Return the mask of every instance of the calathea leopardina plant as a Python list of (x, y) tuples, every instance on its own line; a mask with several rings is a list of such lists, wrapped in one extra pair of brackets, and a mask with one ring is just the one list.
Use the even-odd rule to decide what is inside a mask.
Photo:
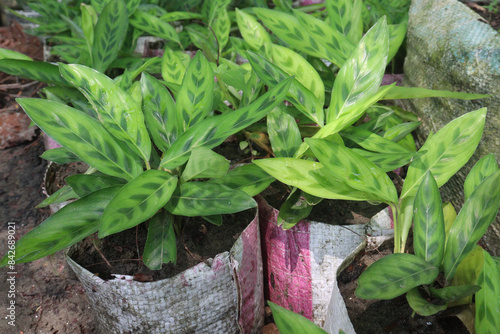
[[(239, 212), (257, 206), (252, 197), (268, 185), (272, 179), (253, 165), (234, 168), (228, 172), (229, 162), (222, 156), (212, 151), (228, 137), (258, 121), (282, 102), (291, 80), (284, 81), (245, 107), (215, 115), (212, 107), (214, 83), (213, 68), (199, 51), (189, 64), (175, 99), (160, 81), (145, 73), (127, 92), (105, 75), (82, 65), (58, 65), (63, 78), (82, 93), (93, 107), (85, 112), (54, 101), (35, 99), (18, 99), (19, 103), (32, 120), (47, 134), (63, 146), (46, 154), (58, 162), (81, 160), (92, 167), (87, 173), (68, 177), (66, 190), (78, 199), (57, 212), (17, 241), (15, 258), (10, 260), (19, 263), (32, 261), (66, 248), (96, 232), (102, 238), (149, 221), (147, 240), (143, 255), (144, 263), (152, 269), (159, 269), (163, 263), (176, 260), (174, 224), (177, 216), (201, 216), (210, 222), (218, 225), (222, 223), (222, 214)], [(10, 259), (3, 257), (0, 266), (7, 265)]]

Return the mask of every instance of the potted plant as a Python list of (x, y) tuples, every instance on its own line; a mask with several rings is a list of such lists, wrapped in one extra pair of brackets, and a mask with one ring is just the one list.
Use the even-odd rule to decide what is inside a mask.
[[(239, 167), (227, 173), (229, 166), (226, 159), (210, 150), (219, 145), (229, 136), (259, 120), (282, 101), (290, 83), (287, 79), (245, 107), (213, 116), (213, 70), (203, 55), (199, 52), (189, 64), (175, 101), (162, 83), (146, 73), (126, 91), (104, 74), (82, 65), (57, 65), (66, 83), (75, 87), (87, 98), (93, 109), (82, 111), (58, 102), (38, 99), (18, 99), (19, 103), (35, 123), (46, 133), (64, 146), (51, 154), (61, 160), (77, 157), (92, 167), (87, 173), (68, 178), (69, 186), (78, 199), (57, 212), (18, 241), (15, 256), (4, 256), (1, 262), (2, 266), (31, 261), (67, 248), (88, 236), (97, 233), (101, 238), (132, 228), (148, 220), (148, 237), (142, 257), (144, 263), (154, 270), (175, 259), (175, 230), (181, 227), (180, 216), (202, 216), (209, 222), (221, 225), (221, 214), (238, 212), (257, 206), (251, 196), (260, 191), (256, 185), (253, 167)], [(121, 298), (119, 293), (126, 293), (129, 288), (154, 298), (155, 291), (161, 283), (124, 282), (118, 283), (83, 281), (92, 299), (92, 292), (97, 293), (108, 286), (115, 286), (111, 299), (127, 305), (118, 307), (120, 314), (106, 317), (97, 327), (109, 331), (150, 330), (154, 328), (189, 328), (190, 322), (180, 317), (176, 309), (162, 308), (162, 312), (170, 312), (170, 316), (155, 316), (156, 324), (140, 321), (142, 305), (135, 305), (131, 295)], [(210, 278), (224, 273), (226, 282), (232, 282), (234, 274), (241, 282), (256, 281), (258, 290), (259, 274), (252, 278), (239, 277), (241, 266), (251, 266), (258, 274), (260, 247), (253, 241), (257, 254), (243, 259), (241, 255), (231, 255), (242, 262), (230, 261), (229, 254), (215, 259), (210, 267), (203, 263), (197, 269), (209, 268), (212, 273), (204, 273)], [(232, 299), (223, 301), (231, 315), (237, 315), (239, 310), (254, 314), (253, 305), (259, 302), (253, 291), (243, 288), (239, 300), (237, 289), (233, 286)], [(220, 319), (210, 318), (194, 327), (222, 323), (222, 331), (230, 331), (241, 326), (249, 331), (258, 330), (261, 319), (243, 316)], [(191, 285), (181, 274), (171, 284), (186, 289), (184, 284)], [(252, 231), (254, 238), (259, 233), (254, 222)], [(120, 319), (131, 319), (135, 321), (120, 324)], [(103, 311), (103, 301), (95, 310)], [(252, 296), (253, 301), (246, 303), (246, 296)], [(206, 303), (208, 315), (212, 305)], [(68, 258), (70, 264), (75, 268), (74, 262)]]

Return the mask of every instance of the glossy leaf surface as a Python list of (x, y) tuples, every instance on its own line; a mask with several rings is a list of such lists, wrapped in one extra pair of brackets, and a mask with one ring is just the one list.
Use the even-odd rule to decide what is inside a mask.
[(350, 40), (355, 43), (356, 43), (362, 38), (363, 28), (362, 14), (363, 2), (360, 0), (330, 0), (325, 2), (328, 14), (332, 27), (346, 36)]
[(300, 315), (286, 309), (278, 305), (268, 301), (268, 303), (271, 308), (273, 316), (280, 333), (295, 334), (325, 334), (327, 333), (312, 321)]
[(68, 184), (79, 197), (83, 197), (92, 193), (100, 190), (105, 188), (114, 187), (122, 187), (125, 183), (123, 179), (121, 179), (105, 175), (93, 174), (78, 174), (66, 177), (65, 180)]
[(479, 160), (474, 166), (469, 173), (464, 183), (464, 199), (467, 200), (473, 192), (477, 186), (489, 176), (496, 172), (499, 169), (497, 164), (493, 153), (490, 153)]
[(80, 161), (80, 160), (77, 156), (67, 149), (63, 147), (52, 149), (51, 149), (44, 152), (40, 157), (49, 161), (52, 161), (59, 164), (63, 164), (67, 163)]
[(157, 270), (161, 269), (163, 263), (167, 263), (171, 262), (176, 263), (177, 256), (176, 237), (175, 232), (173, 227), (174, 219), (172, 215), (163, 210), (153, 216), (149, 222), (147, 238), (142, 257), (145, 265), (152, 270)]
[(243, 38), (254, 51), (256, 51), (265, 43), (272, 43), (271, 39), (269, 35), (265, 29), (252, 15), (240, 10), (236, 8), (236, 18), (238, 27), (241, 34)]
[(418, 314), (422, 316), (428, 316), (438, 313), (436, 312), (442, 311), (447, 309), (447, 305), (439, 305), (431, 303), (427, 299), (422, 297), (418, 290), (418, 288), (414, 288), (406, 294), (406, 298), (411, 308)]
[(292, 157), (299, 147), (302, 142), (301, 135), (296, 120), (289, 114), (285, 111), (284, 106), (279, 106), (269, 112), (267, 119), (267, 127), (272, 149), (276, 157)]
[(201, 147), (193, 150), (180, 179), (183, 182), (199, 178), (215, 178), (220, 177), (226, 174), (229, 168), (229, 161), (221, 155), (214, 152), (207, 148)]
[(475, 300), (476, 304), (475, 329), (477, 333), (496, 333), (500, 327), (500, 298), (500, 271), (495, 261), (487, 252), (483, 250), (484, 254), (484, 262), (483, 269), (479, 275), (477, 283), (481, 286), (481, 290), (477, 291)]
[(253, 197), (260, 193), (270, 185), (275, 179), (255, 164), (247, 164), (245, 165), (239, 166), (232, 169), (225, 175), (219, 178), (212, 179), (208, 182), (218, 183), (234, 189), (240, 190)]
[(68, 82), (61, 77), (59, 73), (59, 69), (57, 65), (52, 64), (40, 61), (25, 60), (19, 59), (0, 59), (0, 71), (8, 74), (46, 83), (58, 84), (67, 86)]

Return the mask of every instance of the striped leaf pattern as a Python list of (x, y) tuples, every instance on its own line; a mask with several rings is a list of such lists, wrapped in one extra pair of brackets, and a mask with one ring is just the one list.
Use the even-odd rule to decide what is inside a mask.
[(285, 230), (292, 228), (294, 226), (301, 220), (308, 217), (312, 210), (313, 205), (307, 202), (303, 192), (296, 187), (280, 207), (277, 222), (278, 226), (281, 226)]
[(446, 310), (448, 305), (440, 305), (431, 303), (428, 299), (422, 297), (418, 289), (419, 288), (415, 288), (406, 293), (406, 298), (410, 306), (415, 312), (421, 316), (429, 316), (435, 314), (440, 311)]
[[(483, 98), (490, 97), (490, 95), (482, 94), (476, 94), (460, 92), (455, 92), (438, 90), (434, 90), (416, 87), (411, 87), (393, 86), (389, 92), (384, 96), (383, 100), (402, 99), (420, 98), (435, 97), (443, 97), (460, 99), (467, 100), (479, 99)], [(382, 89), (383, 87), (379, 88)]]
[[(470, 253), (463, 259), (459, 265), (451, 283), (453, 287), (454, 286), (458, 286), (471, 285), (477, 284), (477, 280), (483, 268), (484, 262), (484, 252), (481, 247), (476, 245)], [(468, 304), (472, 302), (472, 296), (467, 296), (451, 303), (458, 305)]]
[(389, 128), (381, 133), (380, 134), (381, 136), (394, 142), (397, 143), (401, 141), (422, 124), (422, 122), (403, 122), (405, 123), (398, 124)]
[(177, 185), (177, 177), (173, 177), (167, 172), (156, 170), (148, 170), (137, 177), (122, 187), (115, 197), (112, 199), (104, 211), (99, 227), (99, 237), (102, 238), (107, 236), (133, 227), (141, 223), (155, 215), (158, 210), (166, 204), (169, 200)]
[(434, 178), (430, 172), (427, 172), (421, 183), (415, 196), (414, 209), (414, 243), (415, 254), (426, 261), (439, 268), (443, 262), (445, 243), (446, 240), (442, 202), (438, 187)]
[[(317, 124), (321, 126), (324, 124), (324, 116), (323, 105), (316, 97), (313, 93), (294, 78), (287, 94), (287, 100), (294, 104), (294, 106)], [(264, 57), (249, 51), (247, 53), (247, 57), (253, 69), (265, 84), (272, 87), (289, 77), (287, 73)]]
[(122, 179), (100, 174), (78, 174), (74, 175), (68, 176), (65, 180), (68, 184), (79, 197), (83, 197), (88, 195), (92, 193), (106, 188), (119, 186), (118, 189), (125, 184), (124, 180)]
[(271, 146), (276, 157), (292, 157), (299, 147), (302, 142), (301, 135), (296, 121), (291, 115), (287, 113), (284, 106), (280, 105), (270, 111), (267, 117), (267, 127)]
[(499, 170), (498, 166), (495, 159), (495, 156), (492, 152), (479, 160), (474, 166), (469, 173), (464, 183), (464, 190), (465, 200), (467, 200), (473, 192), (476, 187), (486, 178), (494, 173)]
[(500, 272), (494, 259), (487, 252), (483, 250), (484, 256), (484, 262), (483, 269), (479, 275), (477, 283), (482, 287), (476, 294), (475, 301), (476, 306), (475, 327), (477, 333), (497, 333), (500, 326), (500, 297)]
[(420, 150), (428, 152), (420, 158), (414, 161), (409, 167), (401, 195), (402, 198), (414, 195), (421, 181), (429, 169), (440, 187), (445, 183), (469, 160), (476, 148), (481, 138), (485, 122), (486, 109), (484, 108), (466, 114), (450, 122), (427, 140)]
[(477, 285), (464, 285), (460, 286), (448, 286), (440, 289), (436, 289), (432, 287), (429, 287), (430, 291), (433, 296), (438, 297), (442, 301), (447, 304), (463, 298), (472, 295), (481, 289), (481, 287)]
[(370, 193), (372, 198), (374, 197), (381, 201), (389, 204), (398, 202), (397, 192), (395, 187), (389, 176), (371, 162), (363, 157), (355, 153), (351, 150), (341, 145), (320, 139), (305, 138), (315, 155), (328, 171), (351, 187), (360, 191)]
[(248, 45), (255, 51), (259, 50), (262, 45), (266, 43), (272, 43), (271, 39), (265, 28), (256, 20), (254, 16), (236, 8), (235, 10), (236, 14), (236, 19), (239, 30), (243, 38)]
[(233, 189), (220, 184), (203, 182), (188, 182), (180, 185), (179, 187), (165, 207), (171, 214), (191, 217), (200, 216), (205, 216), (234, 213), (246, 210), (258, 206), (252, 197), (242, 191)]
[(165, 81), (174, 83), (180, 85), (182, 82), (186, 68), (183, 64), (178, 54), (169, 48), (167, 46), (162, 57), (161, 70), (162, 77)]
[(403, 23), (399, 24), (394, 24), (388, 25), (389, 37), (389, 51), (388, 55), (387, 62), (390, 62), (394, 57), (398, 51), (404, 40), (406, 36), (407, 27), (407, 23)]
[(181, 122), (185, 130), (194, 125), (205, 118), (212, 110), (214, 82), (214, 74), (211, 66), (200, 50), (191, 61), (184, 76), (180, 90), (176, 96), (176, 107), (177, 113), (181, 118)]
[(161, 162), (160, 167), (170, 169), (176, 168), (188, 160), (192, 150), (198, 147), (212, 148), (218, 146), (228, 137), (233, 134), (238, 132), (261, 119), (272, 109), (282, 102), (292, 80), (288, 79), (279, 84), (248, 106), (216, 116), (208, 118), (198, 123), (194, 126), (190, 128), (179, 137), (165, 154)]
[[(80, 199), (67, 205), (44, 221), (22, 237), (16, 244), (15, 259), (16, 263), (24, 263), (36, 260), (64, 249), (74, 244), (97, 231), (100, 219), (104, 209), (117, 192), (119, 188), (107, 188)], [(0, 262), (0, 266), (5, 266), (9, 259), (6, 255)]]
[(56, 102), (38, 99), (17, 99), (19, 103), (28, 115), (45, 133), (79, 157), (83, 161), (100, 171), (106, 174), (129, 180), (143, 172), (142, 166), (123, 144), (115, 140), (97, 120), (78, 110)]
[(351, 55), (342, 66), (335, 80), (332, 92), (332, 96), (330, 105), (327, 111), (327, 124), (341, 117), (345, 114), (361, 110), (366, 110), (371, 104), (368, 103), (371, 97), (376, 94), (379, 89), (385, 69), (388, 55), (388, 32), (385, 17), (383, 17), (369, 30), (361, 40)]
[(44, 152), (40, 157), (46, 160), (55, 162), (59, 164), (63, 164), (67, 163), (80, 161), (80, 159), (73, 153), (67, 149), (63, 147), (52, 149), (51, 149)]
[(367, 200), (378, 201), (379, 196), (360, 191), (349, 186), (344, 182), (333, 175), (320, 163), (308, 160), (289, 158), (275, 158), (271, 159), (266, 159), (256, 160), (253, 162), (267, 173), (283, 183), (300, 189), (307, 193), (321, 198), (346, 200), (363, 201)]
[(5, 59), (14, 59), (21, 60), (32, 61), (32, 58), (19, 52), (3, 48), (0, 48), (0, 60)]
[(151, 141), (144, 123), (144, 118), (140, 104), (136, 101), (128, 94), (117, 86), (111, 79), (103, 74), (85, 66), (76, 64), (68, 65), (60, 64), (60, 71), (64, 78), (83, 93), (98, 114), (99, 119), (110, 133), (115, 137), (121, 140), (145, 161), (149, 160), (151, 149)]
[(342, 137), (350, 139), (363, 148), (367, 150), (382, 153), (412, 153), (400, 145), (390, 140), (369, 131), (357, 128), (358, 127), (350, 127), (345, 129), (340, 133)]
[(139, 0), (125, 0), (128, 16), (130, 16), (134, 13), (141, 3), (143, 1)]
[(162, 210), (150, 219), (148, 229), (147, 238), (142, 257), (145, 265), (152, 270), (160, 270), (163, 263), (167, 263), (171, 262), (176, 263), (177, 256), (176, 237), (173, 225), (174, 221), (174, 217), (170, 214), (163, 210)]
[(217, 14), (213, 22), (212, 28), (216, 35), (219, 48), (219, 52), (222, 52), (229, 40), (229, 36), (231, 25), (231, 23), (227, 9), (225, 7), (221, 7), (217, 12)]
[(239, 166), (232, 169), (222, 177), (212, 179), (208, 182), (218, 183), (228, 187), (242, 191), (253, 197), (260, 193), (270, 185), (275, 179), (255, 164), (248, 164)]
[(95, 9), (98, 13), (101, 13), (105, 7), (111, 0), (91, 0), (91, 4)]
[(117, 56), (118, 52), (123, 44), (127, 31), (128, 23), (128, 19), (126, 7), (122, 0), (110, 1), (104, 8), (99, 17), (94, 30), (94, 35), (92, 47), (92, 67), (100, 72), (104, 72)]
[(406, 165), (418, 158), (425, 153), (421, 152), (397, 153), (392, 154), (390, 153), (376, 153), (368, 151), (362, 149), (358, 149), (354, 148), (352, 151), (360, 155), (374, 163), (380, 169), (385, 172), (389, 172)]
[(226, 174), (229, 168), (229, 161), (220, 155), (207, 148), (201, 147), (193, 150), (180, 179), (181, 183), (189, 180), (201, 178), (215, 178), (220, 177)]
[(0, 71), (13, 76), (17, 76), (40, 82), (56, 84), (67, 86), (69, 84), (60, 76), (58, 66), (46, 62), (38, 61), (15, 59), (0, 59)]
[(497, 171), (479, 184), (469, 198), (464, 204), (461, 210), (450, 229), (446, 246), (443, 265), (444, 265), (445, 278), (448, 280), (452, 279), (459, 264), (473, 249), (475, 245), (484, 234), (496, 216), (500, 205), (500, 190), (497, 185), (500, 184), (500, 171)]
[(361, 39), (363, 31), (363, 27), (362, 14), (363, 4), (362, 0), (327, 0), (325, 2), (331, 26), (336, 30), (346, 36), (351, 41), (356, 43)]
[(180, 43), (179, 35), (177, 33), (174, 27), (167, 22), (162, 20), (155, 16), (140, 10), (136, 10), (130, 18), (130, 24), (136, 28), (154, 36), (162, 38), (168, 41), (172, 41)]
[(39, 208), (43, 208), (49, 206), (50, 204), (61, 203), (68, 200), (78, 198), (78, 196), (69, 185), (65, 185), (36, 206), (37, 210)]
[(294, 51), (288, 48), (275, 44), (264, 44), (266, 53), (273, 63), (279, 67), (289, 75), (294, 77), (305, 87), (313, 93), (323, 106), (325, 99), (325, 87), (318, 73), (310, 63), (300, 55)]
[(182, 20), (202, 19), (203, 17), (200, 13), (189, 12), (185, 11), (187, 12), (170, 12), (161, 16), (160, 19), (165, 22), (170, 22)]
[(176, 111), (175, 103), (172, 97), (164, 85), (151, 75), (144, 73), (141, 78), (141, 84), (143, 104), (143, 111), (145, 120), (150, 134), (155, 144), (161, 151), (165, 152), (168, 150), (179, 135), (181, 127)]
[[(273, 316), (280, 333), (295, 334), (301, 334), (305, 333), (312, 334), (326, 334), (327, 332), (322, 329), (312, 321), (301, 315), (293, 312), (285, 308), (273, 303), (268, 300), (268, 304), (271, 308)], [(343, 333), (341, 330), (339, 334)]]
[(388, 300), (399, 296), (407, 292), (420, 285), (432, 283), (437, 277), (439, 273), (439, 269), (414, 255), (405, 253), (395, 253), (384, 257), (369, 266), (361, 275), (358, 279), (358, 286), (355, 291), (355, 295), (360, 298), (369, 299), (379, 299)]

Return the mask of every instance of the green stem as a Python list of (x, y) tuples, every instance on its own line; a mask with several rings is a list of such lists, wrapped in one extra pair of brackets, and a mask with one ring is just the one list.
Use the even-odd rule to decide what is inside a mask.
[(390, 203), (390, 206), (392, 213), (394, 228), (394, 253), (398, 253), (400, 249), (401, 245), (401, 241), (400, 230), (401, 230), (399, 220), (399, 209), (398, 205), (394, 203)]

